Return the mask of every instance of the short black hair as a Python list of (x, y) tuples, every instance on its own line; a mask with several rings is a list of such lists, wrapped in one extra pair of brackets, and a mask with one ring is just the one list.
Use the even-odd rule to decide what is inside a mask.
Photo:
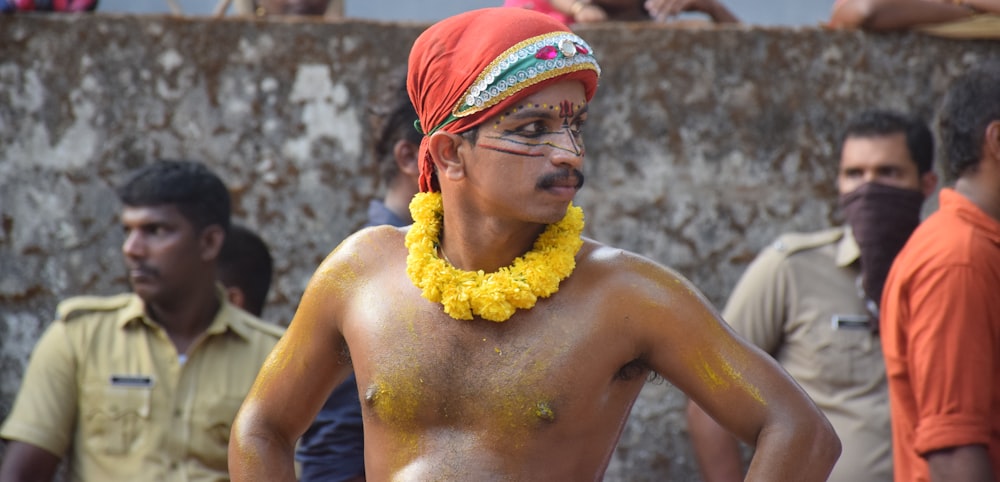
[(123, 204), (132, 207), (166, 205), (175, 205), (182, 215), (199, 231), (211, 225), (218, 225), (227, 231), (230, 224), (231, 202), (229, 192), (220, 178), (200, 162), (185, 160), (158, 160), (130, 174), (125, 183), (118, 187), (117, 194)]
[(871, 109), (863, 111), (850, 119), (841, 142), (841, 148), (848, 138), (885, 136), (900, 133), (904, 134), (907, 148), (911, 158), (916, 164), (919, 174), (923, 175), (933, 169), (934, 153), (934, 140), (933, 135), (927, 123), (916, 117), (899, 112), (890, 110)]
[(273, 271), (273, 260), (266, 244), (261, 237), (247, 227), (233, 223), (226, 236), (217, 261), (217, 276), (220, 282), (227, 287), (236, 286), (245, 294), (245, 310), (260, 317), (271, 284)]
[(392, 75), (393, 81), (384, 92), (381, 101), (370, 109), (372, 127), (375, 133), (372, 149), (373, 156), (379, 167), (380, 178), (385, 182), (391, 181), (399, 171), (394, 158), (394, 146), (400, 140), (405, 140), (419, 146), (423, 136), (416, 128), (414, 124), (418, 117), (406, 90), (406, 73)]
[(943, 150), (950, 179), (956, 179), (979, 164), (982, 154), (982, 147), (987, 127), (992, 122), (1000, 120), (1000, 64), (995, 62), (971, 70), (954, 80), (949, 87), (939, 111), (938, 120), (938, 130), (943, 146)]

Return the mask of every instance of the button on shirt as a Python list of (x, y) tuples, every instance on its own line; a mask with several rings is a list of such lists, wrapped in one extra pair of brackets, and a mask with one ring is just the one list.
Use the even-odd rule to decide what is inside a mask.
[(70, 299), (60, 305), (60, 319), (51, 324), (35, 347), (16, 402), (0, 433), (3, 438), (29, 443), (61, 456), (69, 452), (70, 480), (101, 481), (228, 481), (227, 454), (230, 426), (259, 369), (283, 331), (280, 327), (265, 323), (227, 303), (220, 290), (220, 310), (204, 334), (191, 348), (183, 365), (165, 330), (145, 315), (142, 300), (132, 293), (108, 298), (91, 297)]

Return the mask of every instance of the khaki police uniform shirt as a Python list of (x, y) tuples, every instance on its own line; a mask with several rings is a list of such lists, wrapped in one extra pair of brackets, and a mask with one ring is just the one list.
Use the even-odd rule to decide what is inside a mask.
[(143, 301), (132, 293), (109, 297), (74, 297), (58, 305), (59, 318), (49, 326), (33, 351), (22, 385), (11, 413), (0, 430), (1, 437), (28, 443), (63, 457), (68, 451), (70, 480), (95, 481), (228, 481), (227, 450), (231, 423), (264, 361), (284, 330), (263, 322), (228, 303), (220, 290), (221, 308), (201, 339), (193, 344), (183, 365), (167, 333), (144, 314)]
[(738, 333), (773, 356), (805, 390), (830, 420), (842, 442), (843, 452), (830, 477), (829, 481), (892, 481), (891, 435), (886, 376), (879, 338), (868, 328), (868, 317), (860, 292), (858, 261), (861, 252), (848, 229), (834, 228), (813, 233), (784, 235), (758, 255), (739, 281), (724, 309), (723, 316)]

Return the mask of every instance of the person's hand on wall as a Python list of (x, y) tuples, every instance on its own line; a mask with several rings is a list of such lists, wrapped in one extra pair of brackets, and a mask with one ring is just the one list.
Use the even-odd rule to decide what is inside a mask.
[(738, 23), (739, 19), (723, 4), (715, 0), (646, 0), (644, 5), (650, 16), (657, 21), (663, 22), (683, 12), (698, 12), (706, 14), (716, 23)]
[(944, 23), (962, 19), (980, 13), (1000, 13), (1000, 0), (836, 0), (833, 6), (832, 13), (828, 26), (834, 28), (857, 28), (873, 31), (887, 31), (908, 29), (914, 27)]
[(574, 0), (568, 8), (568, 12), (574, 23), (593, 23), (602, 22), (608, 20), (608, 16), (606, 11), (601, 6), (594, 3), (590, 0)]
[(996, 13), (1000, 14), (1000, 0), (934, 0), (940, 3), (962, 6), (976, 13)]

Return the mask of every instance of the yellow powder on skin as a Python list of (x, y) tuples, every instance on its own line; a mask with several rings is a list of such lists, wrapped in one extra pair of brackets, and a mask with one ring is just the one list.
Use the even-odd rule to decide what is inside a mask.
[(727, 361), (723, 360), (724, 366), (727, 373), (734, 382), (762, 405), (768, 405), (760, 392), (759, 388), (753, 385), (744, 379), (741, 372), (740, 372)]
[[(698, 367), (699, 377), (714, 390), (728, 389), (731, 385), (735, 385), (747, 393), (755, 400), (763, 405), (768, 405), (760, 389), (744, 378), (741, 371), (728, 359), (720, 358), (716, 352), (707, 353), (701, 350), (694, 355), (695, 361), (690, 365)], [(718, 332), (716, 338), (721, 339), (729, 334), (722, 328), (714, 318), (706, 321), (713, 329)], [(715, 367), (721, 367), (721, 374)], [(744, 363), (749, 360), (737, 360)], [(735, 340), (727, 343), (737, 343)]]

